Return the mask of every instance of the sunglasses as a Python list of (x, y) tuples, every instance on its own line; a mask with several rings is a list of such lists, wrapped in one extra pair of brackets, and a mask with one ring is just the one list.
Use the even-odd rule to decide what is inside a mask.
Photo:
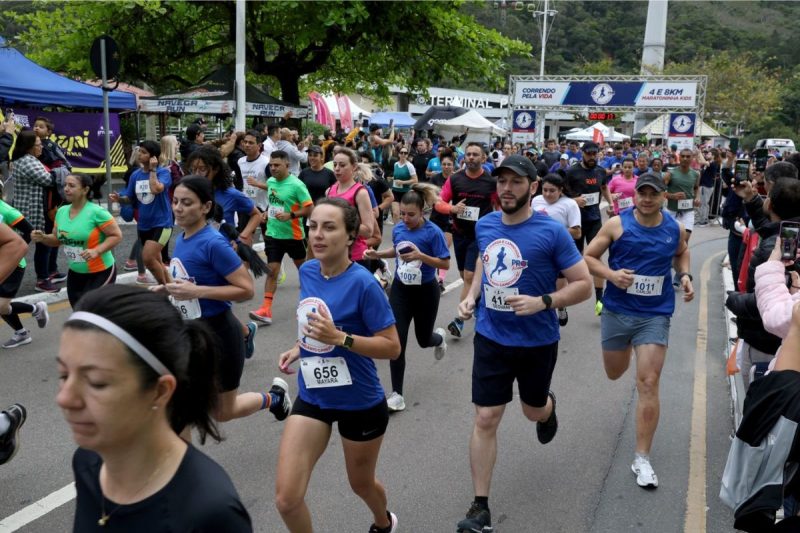
[(400, 151), (399, 154), (408, 154), (408, 151)]

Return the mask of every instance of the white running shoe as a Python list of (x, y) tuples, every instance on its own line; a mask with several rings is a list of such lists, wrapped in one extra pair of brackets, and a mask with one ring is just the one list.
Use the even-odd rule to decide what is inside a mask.
[(42, 328), (46, 327), (49, 321), (49, 315), (47, 305), (45, 302), (37, 302), (34, 306), (34, 310), (32, 314), (33, 318), (36, 320), (38, 328)]
[(439, 327), (435, 331), (436, 334), (440, 335), (442, 339), (442, 343), (438, 346), (434, 346), (434, 356), (436, 360), (441, 360), (447, 352), (446, 333), (443, 328)]
[(633, 473), (636, 474), (636, 482), (640, 487), (653, 489), (658, 487), (658, 479), (648, 459), (643, 457), (637, 456), (631, 466)]
[(405, 403), (404, 398), (396, 392), (392, 392), (390, 396), (387, 399), (388, 410), (395, 412), (404, 410), (406, 406)]

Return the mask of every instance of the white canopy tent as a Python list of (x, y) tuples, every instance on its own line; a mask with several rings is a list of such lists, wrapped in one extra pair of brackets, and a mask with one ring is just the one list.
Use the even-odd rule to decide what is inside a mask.
[(565, 136), (567, 140), (589, 141), (593, 140), (595, 129), (598, 129), (603, 135), (605, 142), (620, 142), (631, 137), (615, 131), (613, 127), (606, 126), (600, 122), (598, 122), (593, 125), (578, 131), (569, 133)]
[(475, 110), (471, 110), (464, 114), (445, 121), (439, 122), (434, 125), (434, 131), (438, 134), (442, 135), (446, 138), (450, 138), (467, 134), (467, 141), (487, 142), (494, 136), (507, 136), (507, 130), (499, 127), (484, 117)]
[[(661, 138), (664, 136), (666, 125), (669, 115), (661, 115), (643, 127), (638, 133), (644, 134), (649, 138)], [(713, 128), (700, 120), (696, 132), (697, 137), (715, 137), (726, 138), (726, 137)]]

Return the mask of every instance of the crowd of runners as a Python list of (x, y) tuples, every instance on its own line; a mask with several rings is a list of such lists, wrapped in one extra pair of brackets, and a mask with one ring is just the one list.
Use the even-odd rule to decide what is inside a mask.
[[(32, 341), (19, 315), (30, 314), (40, 328), (48, 325), (47, 305), (14, 302), (25, 268), (26, 240), (35, 242), (42, 291), (65, 279), (73, 312), (64, 325), (58, 357), (60, 384), (57, 402), (80, 448), (72, 459), (78, 494), (75, 531), (99, 530), (115, 522), (120, 530), (141, 531), (157, 522), (172, 530), (249, 531), (253, 525), (224, 470), (192, 445), (192, 437), (220, 439), (218, 423), (267, 411), (283, 422), (274, 503), (290, 532), (313, 531), (306, 494), (315, 465), (326, 449), (336, 421), (351, 489), (369, 509), (372, 533), (396, 532), (399, 517), (390, 510), (390, 493), (375, 476), (378, 457), (391, 412), (406, 410), (404, 383), (408, 337), (412, 321), (417, 344), (438, 360), (446, 357), (448, 336), (460, 338), (473, 329), (472, 401), (476, 412), (468, 449), (474, 496), (457, 531), (487, 533), (493, 530), (489, 501), (499, 425), (517, 382), (522, 411), (544, 445), (557, 435), (556, 395), (551, 386), (562, 328), (569, 327), (568, 308), (592, 298), (601, 326), (599, 348), (608, 379), (619, 379), (634, 360), (638, 396), (631, 468), (638, 486), (654, 490), (659, 481), (649, 457), (659, 417), (659, 381), (666, 355), (676, 295), (688, 302), (694, 297), (688, 244), (696, 209), (707, 225), (713, 197), (701, 193), (702, 175), (720, 161), (718, 153), (624, 145), (607, 152), (592, 141), (559, 149), (553, 140), (542, 153), (531, 147), (418, 138), (408, 143), (391, 128), (326, 137), (320, 144), (286, 127), (260, 126), (205, 144), (201, 123), (190, 126), (177, 163), (174, 138), (139, 143), (125, 187), (112, 192), (109, 199), (136, 213), (138, 241), (126, 270), (144, 266), (140, 287), (115, 285), (116, 267), (111, 251), (122, 239), (115, 217), (92, 199), (93, 180), (70, 171), (54, 172), (41, 146), (49, 128), (19, 133), (11, 156), (15, 198), (0, 203), (0, 314), (14, 332), (3, 348), (16, 348)], [(299, 273), (299, 296), (281, 288), (281, 299), (296, 299), (297, 339), (280, 354), (277, 371), (298, 378), (293, 400), (286, 378), (276, 377), (259, 392), (239, 391), (246, 359), (258, 353), (256, 332), (270, 325), (287, 254)], [(0, 465), (13, 457), (27, 412), (16, 403), (0, 414)], [(458, 307), (438, 310), (452, 254), (462, 283)], [(254, 278), (265, 275), (263, 298), (243, 324), (232, 312), (232, 304), (259, 296)], [(51, 248), (63, 251), (69, 273), (63, 276), (51, 264)], [(391, 387), (379, 382), (376, 361), (390, 359)], [(45, 199), (58, 192), (64, 203), (51, 214)], [(202, 498), (181, 498), (189, 486)], [(265, 261), (251, 246), (261, 239)], [(159, 334), (166, 327), (177, 333), (173, 339)], [(735, 197), (749, 195), (739, 184)]]

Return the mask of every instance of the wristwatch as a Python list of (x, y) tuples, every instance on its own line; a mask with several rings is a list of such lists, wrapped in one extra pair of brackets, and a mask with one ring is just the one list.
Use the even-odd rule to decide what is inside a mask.
[(546, 294), (545, 294), (540, 297), (545, 305), (545, 309), (551, 309), (552, 305), (552, 299), (550, 295)]
[(294, 212), (290, 212), (290, 218), (293, 219), (297, 218), (296, 213)]
[(690, 281), (693, 281), (693, 279), (692, 275), (688, 272), (682, 272), (678, 273), (678, 278), (679, 280), (683, 278), (684, 276), (688, 276)]
[(354, 338), (350, 335), (347, 333), (345, 333), (345, 336), (340, 346), (346, 349), (350, 350), (352, 347), (354, 342)]

